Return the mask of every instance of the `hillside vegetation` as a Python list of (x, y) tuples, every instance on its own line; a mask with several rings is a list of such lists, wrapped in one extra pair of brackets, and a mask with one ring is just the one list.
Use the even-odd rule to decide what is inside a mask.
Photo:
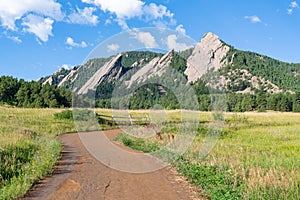
[(59, 88), (55, 85), (50, 86), (49, 84), (42, 85), (40, 82), (30, 81), (32, 82), (27, 82), (23, 80), (19, 80), (15, 78), (8, 76), (2, 76), (0, 79), (0, 104), (6, 104), (14, 106), (23, 107), (40, 108), (71, 107), (72, 96), (71, 92), (63, 88)]

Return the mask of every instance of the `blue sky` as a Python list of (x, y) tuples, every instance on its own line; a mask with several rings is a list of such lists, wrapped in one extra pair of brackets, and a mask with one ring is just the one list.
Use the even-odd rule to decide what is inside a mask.
[[(225, 42), (239, 49), (253, 51), (287, 62), (300, 62), (300, 6), (297, 1), (281, 0), (274, 1), (248, 0), (241, 1), (233, 0), (219, 0), (215, 1), (203, 0), (163, 0), (159, 1), (137, 0), (74, 0), (70, 1), (56, 0), (0, 0), (0, 75), (9, 75), (27, 80), (33, 80), (51, 74), (63, 66), (68, 67), (81, 64), (96, 46), (118, 33), (136, 28), (151, 27), (168, 28), (187, 35), (198, 42), (206, 32), (212, 32), (216, 34)], [(146, 34), (138, 35), (151, 44), (151, 38)], [(112, 43), (109, 47), (111, 52), (116, 51), (120, 47)]]

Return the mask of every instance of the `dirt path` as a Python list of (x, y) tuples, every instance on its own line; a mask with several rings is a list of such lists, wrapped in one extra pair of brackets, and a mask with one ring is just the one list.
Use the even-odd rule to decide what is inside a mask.
[[(60, 140), (64, 147), (62, 154), (62, 158), (58, 163), (53, 176), (47, 177), (31, 189), (23, 199), (27, 199), (31, 200), (36, 199), (105, 199), (117, 200), (120, 199), (136, 200), (143, 199), (147, 200), (153, 199), (157, 200), (160, 199), (164, 200), (170, 199), (174, 200), (179, 199), (195, 199), (194, 194), (188, 184), (172, 169), (168, 167), (152, 172), (139, 174), (129, 173), (118, 171), (106, 166), (92, 156), (90, 152), (95, 146), (87, 150), (80, 139), (79, 134), (68, 134), (60, 136)], [(84, 133), (88, 138), (82, 142), (91, 142), (102, 137), (101, 132), (95, 132), (91, 133)], [(118, 130), (105, 131), (105, 136), (110, 140), (121, 131)], [(110, 147), (104, 145), (96, 147), (107, 153)], [(147, 162), (137, 156), (136, 161)], [(133, 150), (126, 149), (126, 147), (121, 147), (130, 152)]]

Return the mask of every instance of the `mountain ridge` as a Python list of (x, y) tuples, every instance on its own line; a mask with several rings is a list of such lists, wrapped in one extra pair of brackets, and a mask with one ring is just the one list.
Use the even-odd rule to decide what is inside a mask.
[[(175, 52), (172, 50), (163, 55), (163, 54), (152, 52), (125, 52), (106, 58), (93, 59), (80, 66), (68, 71), (64, 70), (60, 70), (52, 75), (40, 80), (43, 84), (57, 85), (59, 87), (64, 87), (80, 94), (86, 94), (90, 90), (95, 90), (98, 85), (104, 82), (113, 83), (121, 79), (126, 75), (128, 80), (125, 81), (129, 87), (136, 82), (143, 82), (154, 76), (160, 76), (164, 73), (166, 68), (170, 66), (179, 70), (181, 74), (187, 78), (187, 83), (193, 83), (200, 79), (204, 79), (208, 72), (216, 72), (220, 73), (220, 77), (225, 84), (226, 91), (237, 93), (248, 93), (253, 94), (261, 90), (267, 93), (293, 93), (300, 88), (299, 73), (300, 75), (300, 64), (296, 63), (287, 63), (253, 52), (238, 50), (219, 39), (217, 35), (210, 32), (205, 34), (196, 46), (184, 52), (185, 57), (180, 57), (181, 52)], [(111, 72), (110, 70), (104, 70), (109, 66), (108, 64), (116, 55), (119, 60), (118, 71)], [(85, 83), (73, 86), (70, 85), (83, 76), (85, 76)], [(81, 69), (90, 70), (90, 74), (78, 73)], [(156, 63), (164, 59), (165, 56), (169, 62), (161, 63)], [(212, 84), (207, 81), (206, 85), (217, 87), (221, 86)], [(130, 64), (126, 59), (130, 58)], [(100, 74), (99, 70), (104, 72)], [(89, 87), (86, 85), (92, 83)], [(107, 77), (104, 81), (103, 77)]]

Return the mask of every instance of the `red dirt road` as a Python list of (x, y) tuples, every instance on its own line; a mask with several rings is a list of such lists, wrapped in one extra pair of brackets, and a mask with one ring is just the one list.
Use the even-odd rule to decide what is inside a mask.
[[(22, 199), (34, 200), (37, 199), (47, 199), (51, 200), (66, 199), (90, 199), (127, 200), (169, 200), (173, 200), (196, 199), (195, 194), (192, 189), (184, 179), (180, 177), (176, 171), (168, 167), (152, 172), (139, 174), (129, 173), (119, 171), (106, 166), (96, 159), (88, 152), (80, 139), (79, 135), (74, 133), (60, 136), (60, 140), (64, 148), (62, 152), (62, 158), (56, 167), (53, 175), (42, 180), (27, 193)], [(121, 130), (112, 130), (110, 131), (105, 131), (105, 133), (110, 140)], [(132, 150), (122, 147), (124, 150), (132, 151)], [(98, 148), (105, 148), (105, 146), (101, 146)]]

